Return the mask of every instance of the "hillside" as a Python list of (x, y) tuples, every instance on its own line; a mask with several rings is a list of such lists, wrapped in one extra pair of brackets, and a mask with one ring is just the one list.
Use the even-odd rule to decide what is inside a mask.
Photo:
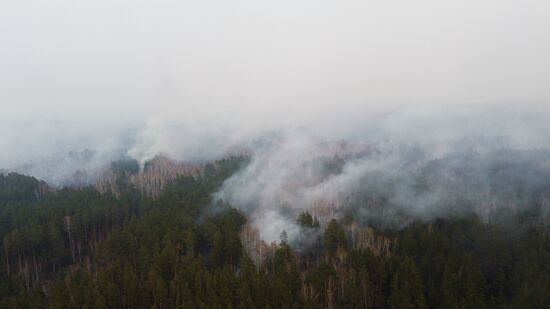
[[(474, 214), (453, 218), (438, 218), (426, 221), (413, 221), (398, 230), (373, 221), (367, 225), (352, 213), (338, 219), (319, 220), (316, 213), (303, 212), (294, 219), (302, 237), (290, 240), (283, 230), (278, 241), (265, 242), (244, 213), (223, 201), (211, 199), (226, 180), (248, 164), (249, 158), (231, 157), (193, 170), (158, 159), (140, 171), (134, 164), (112, 164), (111, 171), (118, 177), (116, 191), (108, 189), (99, 191), (97, 186), (69, 187), (49, 192), (43, 183), (31, 177), (14, 174), (0, 177), (0, 216), (2, 220), (0, 266), (0, 307), (65, 308), (98, 307), (121, 308), (263, 308), (454, 308), (542, 308), (550, 306), (550, 241), (548, 225), (540, 220), (547, 215), (539, 205), (533, 204), (523, 210), (488, 221)], [(156, 194), (144, 189), (151, 183), (157, 185)], [(161, 188), (158, 181), (146, 182), (165, 175)]]

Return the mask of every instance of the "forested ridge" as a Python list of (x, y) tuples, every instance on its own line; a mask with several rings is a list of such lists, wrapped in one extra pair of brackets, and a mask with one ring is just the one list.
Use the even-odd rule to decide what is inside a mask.
[[(127, 173), (137, 173), (135, 164), (117, 164), (113, 172), (117, 189), (101, 193), (94, 187), (52, 189), (36, 178), (15, 174), (0, 174), (0, 308), (519, 308), (550, 308), (550, 245), (549, 228), (543, 219), (549, 215), (536, 204), (520, 212), (501, 215), (500, 220), (488, 220), (472, 215), (415, 222), (398, 229), (374, 223), (362, 234), (355, 231), (356, 221), (352, 214), (323, 224), (306, 211), (296, 218), (303, 233), (316, 238), (307, 250), (292, 247), (283, 231), (280, 242), (268, 245), (265, 262), (260, 265), (248, 255), (242, 234), (247, 226), (247, 218), (243, 213), (222, 201), (213, 201), (212, 196), (225, 180), (245, 164), (247, 158), (231, 157), (205, 166), (197, 174), (176, 176), (156, 198), (142, 194), (128, 179)], [(357, 247), (360, 234), (368, 240), (377, 239), (387, 247), (379, 251), (375, 243)]]

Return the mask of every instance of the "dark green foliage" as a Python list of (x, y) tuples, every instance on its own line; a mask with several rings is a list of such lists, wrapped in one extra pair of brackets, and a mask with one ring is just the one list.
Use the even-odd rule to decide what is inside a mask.
[(347, 249), (347, 244), (346, 233), (343, 227), (333, 218), (328, 224), (323, 237), (324, 243), (324, 247), (327, 254), (331, 255), (335, 253), (339, 249)]
[(139, 172), (139, 163), (134, 159), (130, 158), (126, 158), (121, 160), (115, 161), (111, 163), (111, 169), (114, 173), (118, 175), (125, 174), (134, 174)]
[(318, 228), (320, 225), (318, 220), (316, 217), (312, 217), (310, 213), (308, 212), (303, 212), (298, 216), (297, 221), (298, 225), (305, 228)]
[[(284, 233), (280, 244), (274, 245), (263, 267), (258, 267), (244, 252), (239, 233), (247, 220), (242, 213), (221, 201), (213, 202), (211, 196), (230, 175), (244, 163), (243, 159), (231, 158), (208, 165), (200, 175), (193, 177), (179, 177), (155, 200), (143, 197), (130, 186), (122, 186), (121, 195), (101, 194), (91, 187), (76, 189), (67, 188), (48, 193), (45, 184), (33, 178), (14, 174), (0, 176), (0, 308), (361, 308), (550, 308), (550, 241), (548, 227), (540, 221), (542, 209), (536, 206), (525, 212), (507, 218), (506, 225), (484, 222), (475, 216), (411, 224), (399, 230), (375, 229), (375, 233), (393, 242), (391, 254), (378, 255), (366, 245), (361, 249), (354, 245), (348, 225), (354, 218), (341, 221), (331, 220), (324, 227), (306, 211), (296, 218), (302, 232), (322, 238), (322, 251), (295, 252)], [(136, 173), (134, 162), (118, 163), (113, 168), (119, 170), (123, 182), (125, 173)]]
[(0, 204), (35, 202), (45, 197), (48, 190), (46, 183), (40, 181), (33, 177), (12, 173), (5, 175), (0, 172)]
[(390, 284), (390, 294), (387, 301), (390, 308), (426, 308), (421, 277), (415, 264), (410, 257), (405, 256), (401, 259), (396, 261), (397, 265), (392, 277)]

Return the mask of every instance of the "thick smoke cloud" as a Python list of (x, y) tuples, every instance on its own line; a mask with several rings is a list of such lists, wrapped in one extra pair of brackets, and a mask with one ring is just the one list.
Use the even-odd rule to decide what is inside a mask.
[(125, 147), (131, 143), (131, 139), (128, 133), (133, 129), (129, 126), (123, 129), (122, 125), (118, 126), (106, 127), (99, 124), (91, 125), (77, 124), (66, 121), (11, 121), (0, 123), (0, 130), (2, 136), (0, 143), (0, 170), (3, 169), (32, 175), (48, 182), (53, 185), (71, 184), (77, 171), (81, 172), (83, 177), (82, 181), (89, 183), (94, 181), (104, 167), (108, 166), (109, 162), (118, 159), (123, 155)]
[(207, 122), (172, 122), (152, 117), (146, 121), (105, 125), (94, 124), (87, 126), (69, 122), (11, 123), (1, 125), (6, 137), (1, 140), (2, 146), (0, 153), (0, 170), (14, 171), (32, 175), (44, 180), (53, 185), (69, 185), (77, 179), (85, 184), (94, 182), (109, 166), (112, 161), (129, 158), (135, 159), (141, 165), (159, 155), (178, 160), (194, 163), (205, 163), (234, 154), (239, 154), (250, 133), (235, 128)]
[(232, 154), (232, 151), (236, 151), (239, 146), (244, 145), (248, 138), (248, 133), (233, 127), (204, 122), (184, 123), (172, 123), (159, 119), (151, 119), (146, 122), (144, 127), (137, 131), (134, 143), (127, 151), (128, 156), (137, 160), (142, 165), (147, 161), (160, 154), (165, 155), (171, 158), (200, 163), (216, 160)]
[[(303, 231), (294, 221), (300, 213), (307, 211), (318, 217), (322, 224), (332, 217), (341, 218), (350, 213), (363, 222), (380, 222), (397, 228), (413, 220), (429, 220), (437, 217), (458, 216), (474, 212), (488, 219), (502, 211), (516, 211), (538, 204), (545, 213), (550, 209), (550, 127), (546, 120), (550, 114), (548, 108), (530, 105), (524, 107), (494, 106), (445, 109), (437, 108), (418, 108), (378, 114), (336, 123), (337, 131), (329, 132), (323, 127), (304, 127), (256, 128), (252, 129), (208, 123), (179, 123), (153, 118), (146, 121), (100, 129), (91, 126), (81, 131), (69, 123), (38, 123), (5, 126), (7, 150), (2, 153), (2, 167), (36, 176), (56, 185), (70, 184), (78, 170), (85, 176), (81, 181), (93, 183), (110, 162), (125, 157), (135, 158), (141, 165), (159, 154), (178, 160), (197, 162), (207, 162), (244, 151), (251, 156), (249, 164), (226, 181), (213, 199), (221, 199), (244, 211), (265, 241), (277, 241), (284, 229), (291, 242), (303, 242)], [(42, 149), (38, 152), (28, 151), (37, 147)]]
[[(403, 215), (425, 219), (454, 212), (463, 213), (470, 209), (484, 215), (499, 207), (519, 207), (529, 199), (544, 200), (548, 167), (546, 152), (549, 148), (550, 55), (550, 1), (465, 0), (453, 3), (433, 0), (415, 1), (258, 1), (248, 0), (226, 1), (50, 1), (11, 1), (0, 8), (0, 156), (0, 169), (15, 170), (34, 175), (56, 185), (69, 184), (78, 170), (91, 183), (112, 160), (130, 156), (142, 164), (158, 154), (185, 161), (205, 162), (245, 149), (252, 154), (250, 165), (228, 180), (216, 195), (247, 212), (266, 240), (276, 239), (283, 228), (292, 239), (298, 232), (293, 216), (302, 211), (316, 209), (319, 216), (332, 212), (339, 217), (352, 210), (366, 220), (372, 217), (390, 221)], [(455, 204), (470, 205), (456, 210)], [(384, 204), (383, 212), (374, 206)]]
[(547, 109), (541, 109), (536, 112), (523, 109), (477, 109), (456, 110), (449, 112), (424, 110), (390, 114), (365, 128), (356, 123), (354, 127), (362, 132), (361, 138), (327, 141), (299, 131), (281, 131), (262, 147), (256, 148), (250, 165), (226, 181), (216, 196), (249, 213), (263, 240), (276, 241), (284, 229), (291, 240), (299, 239), (301, 231), (295, 220), (301, 212), (308, 211), (317, 216), (322, 223), (333, 216), (340, 217), (353, 213), (356, 219), (364, 222), (373, 221), (398, 227), (412, 220), (428, 220), (438, 217), (455, 216), (476, 213), (485, 218), (497, 216), (500, 210), (515, 212), (538, 204), (546, 213), (550, 208), (550, 126), (546, 125)]

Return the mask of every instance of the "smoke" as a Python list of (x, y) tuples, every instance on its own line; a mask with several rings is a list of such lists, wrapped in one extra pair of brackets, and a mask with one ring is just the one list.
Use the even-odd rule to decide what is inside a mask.
[(514, 208), (545, 195), (548, 164), (545, 158), (549, 146), (548, 105), (550, 98), (550, 25), (548, 1), (469, 0), (453, 2), (431, 0), (417, 1), (270, 1), (242, 0), (230, 1), (49, 1), (9, 1), (0, 11), (0, 121), (0, 168), (31, 174), (57, 185), (69, 184), (77, 172), (83, 182), (90, 183), (114, 160), (130, 156), (142, 164), (160, 154), (182, 161), (207, 162), (246, 149), (252, 156), (250, 164), (228, 180), (216, 195), (248, 213), (264, 239), (275, 240), (283, 228), (292, 240), (301, 232), (293, 220), (300, 211), (313, 211), (318, 217), (343, 216), (351, 210), (365, 220), (404, 221), (406, 217), (427, 219), (471, 210), (486, 215), (505, 204)]
[(270, 242), (278, 240), (284, 230), (291, 243), (307, 246), (306, 231), (297, 224), (296, 219), (301, 212), (309, 212), (324, 224), (333, 217), (343, 218), (350, 214), (360, 222), (399, 227), (412, 221), (476, 213), (485, 218), (491, 218), (506, 210), (513, 213), (537, 205), (547, 214), (550, 209), (550, 128), (546, 120), (550, 114), (548, 108), (534, 105), (518, 106), (486, 105), (448, 109), (438, 108), (418, 108), (380, 113), (352, 114), (345, 121), (335, 116), (332, 130), (327, 124), (296, 127), (242, 126), (209, 122), (170, 121), (156, 117), (145, 120), (98, 126), (61, 122), (3, 123), (0, 168), (30, 174), (59, 186), (72, 184), (78, 175), (80, 182), (93, 183), (113, 160), (130, 157), (142, 164), (160, 154), (179, 161), (205, 163), (244, 151), (252, 157), (249, 164), (230, 177), (214, 195), (214, 200), (222, 199), (246, 213), (262, 239)]
[(70, 185), (78, 177), (80, 182), (89, 183), (95, 181), (102, 169), (107, 166), (110, 162), (119, 158), (123, 155), (124, 149), (130, 142), (128, 134), (131, 129), (130, 125), (123, 129), (124, 125), (107, 127), (99, 123), (95, 125), (79, 124), (58, 120), (44, 120), (42, 121), (8, 121), (0, 124), (1, 137), (0, 142), (0, 169), (31, 175), (44, 180), (53, 185)]
[(322, 224), (334, 217), (342, 217), (350, 213), (358, 221), (383, 223), (392, 226), (400, 226), (414, 220), (430, 220), (437, 217), (458, 216), (474, 212), (485, 218), (493, 216), (504, 210), (516, 212), (538, 204), (547, 212), (550, 208), (550, 127), (546, 123), (547, 109), (532, 110), (513, 108), (465, 108), (448, 112), (437, 110), (419, 110), (389, 114), (366, 126), (354, 123), (355, 130), (361, 133), (347, 139), (328, 141), (304, 130), (285, 130), (267, 138), (262, 146), (254, 149), (252, 161), (249, 165), (226, 181), (216, 196), (247, 212), (263, 240), (277, 241), (282, 231), (286, 231), (290, 241), (302, 241), (296, 219), (300, 213), (307, 211), (318, 217)]
[(200, 163), (209, 162), (231, 154), (232, 150), (246, 142), (248, 133), (240, 131), (233, 127), (208, 122), (178, 123), (169, 122), (158, 118), (154, 118), (146, 121), (144, 126), (135, 133), (135, 141), (127, 151), (128, 156), (137, 160), (142, 166), (146, 161), (151, 159), (160, 154), (176, 159), (192, 162)]
[(337, 115), (330, 121), (320, 121), (321, 125), (298, 126), (250, 126), (208, 121), (172, 121), (154, 117), (141, 121), (114, 123), (88, 124), (50, 121), (2, 124), (0, 168), (33, 175), (55, 185), (71, 185), (78, 175), (80, 182), (93, 183), (112, 161), (127, 157), (135, 159), (142, 164), (160, 154), (176, 160), (205, 163), (244, 151), (251, 156), (250, 163), (227, 180), (213, 198), (225, 201), (245, 212), (264, 240), (276, 241), (284, 230), (290, 241), (296, 243), (304, 242), (302, 230), (296, 222), (297, 215), (306, 211), (317, 217), (322, 224), (333, 217), (342, 218), (350, 214), (363, 223), (376, 222), (399, 227), (413, 220), (430, 220), (437, 217), (458, 216), (473, 212), (487, 218), (504, 211), (516, 212), (537, 204), (548, 213), (550, 201), (550, 128), (546, 120), (550, 114), (547, 107), (530, 104), (523, 107), (504, 105), (493, 105), (447, 108), (412, 108), (393, 111), (349, 114), (346, 120)]
[(173, 122), (156, 117), (138, 121), (129, 122), (122, 119), (120, 123), (102, 123), (84, 124), (67, 121), (13, 122), (0, 124), (2, 134), (0, 141), (0, 170), (13, 171), (34, 176), (56, 186), (79, 184), (93, 184), (110, 165), (113, 161), (130, 158), (138, 161), (142, 167), (146, 161), (160, 155), (176, 160), (194, 163), (206, 163), (233, 154), (239, 154), (241, 147), (252, 132), (239, 131), (235, 128), (206, 122)]

